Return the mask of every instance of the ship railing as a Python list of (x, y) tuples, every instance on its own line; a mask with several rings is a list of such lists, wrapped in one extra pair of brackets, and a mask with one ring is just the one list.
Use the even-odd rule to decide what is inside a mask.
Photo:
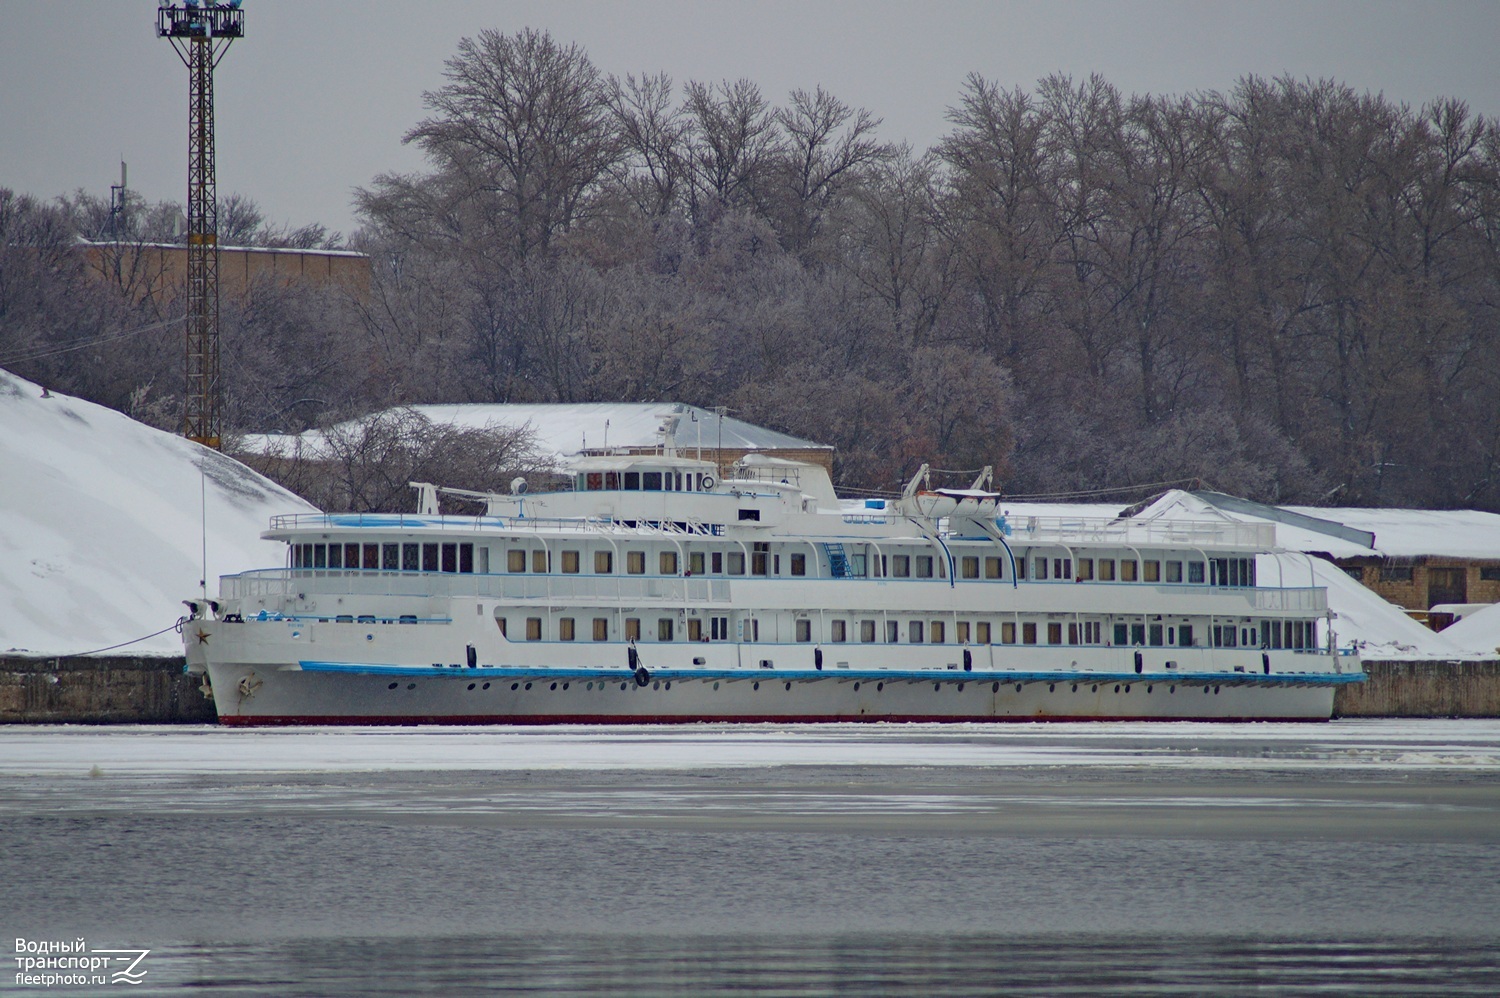
[(676, 534), (718, 536), (723, 533), (723, 526), (691, 519), (669, 520), (618, 520), (608, 517), (463, 516), (390, 513), (350, 513), (344, 514), (300, 513), (275, 515), (270, 518), (270, 531), (371, 529), (473, 532), (480, 531), (518, 531), (580, 533)]
[(725, 603), (731, 600), (731, 580), (722, 578), (649, 576), (638, 578), (611, 576), (524, 575), (306, 569), (266, 569), (225, 576), (220, 578), (220, 595), (224, 600), (262, 600), (321, 595), (416, 597), (483, 597), (492, 599), (618, 603)]

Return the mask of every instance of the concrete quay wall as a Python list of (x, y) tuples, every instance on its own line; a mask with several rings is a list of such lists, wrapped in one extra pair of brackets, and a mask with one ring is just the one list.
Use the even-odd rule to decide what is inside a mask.
[[(63, 658), (0, 656), (0, 723), (215, 723), (214, 704), (199, 691), (201, 679), (184, 674), (182, 657), (115, 657)], [(1367, 682), (1339, 687), (1335, 694), (1334, 717), (1500, 717), (1500, 659), (1462, 661), (1366, 661)]]
[(56, 658), (0, 655), (0, 723), (215, 723), (216, 717), (212, 702), (199, 691), (200, 678), (185, 675), (183, 657), (135, 657), (123, 656)]

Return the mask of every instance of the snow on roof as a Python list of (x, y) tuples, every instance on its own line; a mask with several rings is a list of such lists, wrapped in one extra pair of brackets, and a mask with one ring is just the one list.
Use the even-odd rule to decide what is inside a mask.
[(1448, 642), (1471, 652), (1486, 656), (1500, 656), (1500, 604), (1496, 604), (1466, 616), (1439, 633)]
[[(1361, 552), (1389, 558), (1408, 558), (1422, 556), (1445, 556), (1475, 559), (1500, 560), (1500, 514), (1469, 510), (1435, 510), (1301, 507), (1289, 506), (1288, 510), (1336, 522), (1375, 534), (1374, 550)], [(1333, 557), (1347, 556), (1330, 550)], [(1307, 550), (1329, 550), (1310, 547)]]
[[(570, 457), (585, 450), (620, 449), (641, 450), (662, 444), (661, 428), (666, 417), (680, 415), (675, 436), (678, 453), (692, 456), (699, 447), (744, 450), (829, 450), (833, 448), (683, 403), (494, 403), (417, 405), (410, 407), (434, 423), (472, 429), (528, 426), (535, 432), (540, 450), (560, 458)], [(254, 435), (245, 437), (243, 447), (262, 453), (277, 445), (288, 451), (296, 436)], [(301, 435), (305, 447), (316, 447), (321, 435), (313, 431)]]
[[(119, 654), (180, 654), (182, 644), (171, 626), (184, 609), (179, 601), (200, 595), (205, 542), (210, 592), (217, 592), (217, 575), (284, 564), (285, 545), (258, 539), (271, 514), (311, 511), (312, 506), (237, 462), (197, 444), (134, 421), (114, 410), (56, 393), (0, 370), (0, 607), (0, 651), (62, 655), (98, 649), (167, 628), (166, 633), (121, 650)], [(205, 518), (199, 496), (207, 499)]]

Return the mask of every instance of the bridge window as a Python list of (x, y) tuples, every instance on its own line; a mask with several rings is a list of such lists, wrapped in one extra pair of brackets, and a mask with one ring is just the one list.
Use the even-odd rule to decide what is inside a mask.
[(891, 577), (904, 578), (910, 576), (910, 558), (906, 555), (895, 555), (890, 557)]
[(431, 572), (435, 572), (439, 570), (439, 545), (436, 543), (424, 543), (422, 547), (423, 571)]
[(1202, 584), (1204, 581), (1204, 562), (1187, 562), (1188, 572), (1188, 582), (1191, 584)]
[(620, 490), (621, 486), (621, 477), (619, 472), (610, 471), (605, 473), (605, 489), (612, 491)]
[(593, 491), (602, 490), (604, 487), (604, 478), (602, 472), (590, 472), (585, 476), (586, 486), (586, 490)]
[(1033, 578), (1038, 581), (1044, 581), (1048, 579), (1048, 560), (1042, 556), (1035, 559)]
[(915, 557), (916, 578), (933, 578), (933, 558), (929, 555), (924, 555)]
[(1134, 560), (1121, 560), (1119, 563), (1119, 579), (1123, 582), (1135, 582), (1138, 578), (1138, 563)]
[(979, 560), (978, 556), (963, 556), (960, 560), (960, 570), (961, 578), (968, 579), (975, 579), (979, 578)]
[(419, 545), (415, 543), (403, 543), (401, 547), (402, 555), (402, 562), (401, 567), (403, 571), (416, 571), (420, 569), (419, 558)]
[(363, 545), (363, 568), (366, 570), (378, 570), (380, 560), (379, 545), (371, 543)]
[(623, 474), (623, 490), (632, 491), (640, 491), (640, 472), (628, 471)]
[(544, 574), (550, 572), (550, 553), (545, 550), (537, 550), (532, 552), (532, 572), (540, 574)]
[(690, 552), (688, 557), (689, 571), (691, 575), (701, 575), (705, 574), (705, 556), (703, 552)]
[(642, 473), (642, 491), (662, 491), (662, 473), (658, 471)]
[(458, 569), (460, 573), (470, 574), (474, 572), (474, 547), (472, 543), (461, 543), (459, 546), (459, 565)]
[(732, 576), (743, 576), (745, 573), (745, 558), (743, 552), (730, 552), (728, 555), (728, 574)]
[(387, 571), (398, 570), (400, 566), (400, 552), (399, 545), (392, 543), (382, 545), (381, 554), (382, 561), (381, 568)]

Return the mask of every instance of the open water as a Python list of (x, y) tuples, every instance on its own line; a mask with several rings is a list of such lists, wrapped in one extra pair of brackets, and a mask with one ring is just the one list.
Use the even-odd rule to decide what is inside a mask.
[(1339, 721), (1324, 725), (1152, 724), (235, 731), (174, 727), (0, 729), (0, 924), (7, 960), (0, 995), (110, 994), (120, 984), (20, 982), (9, 961), (16, 941), (86, 943), (88, 949), (149, 949), (129, 994), (719, 994), (1185, 994), (1492, 995), (1500, 993), (1500, 722)]

